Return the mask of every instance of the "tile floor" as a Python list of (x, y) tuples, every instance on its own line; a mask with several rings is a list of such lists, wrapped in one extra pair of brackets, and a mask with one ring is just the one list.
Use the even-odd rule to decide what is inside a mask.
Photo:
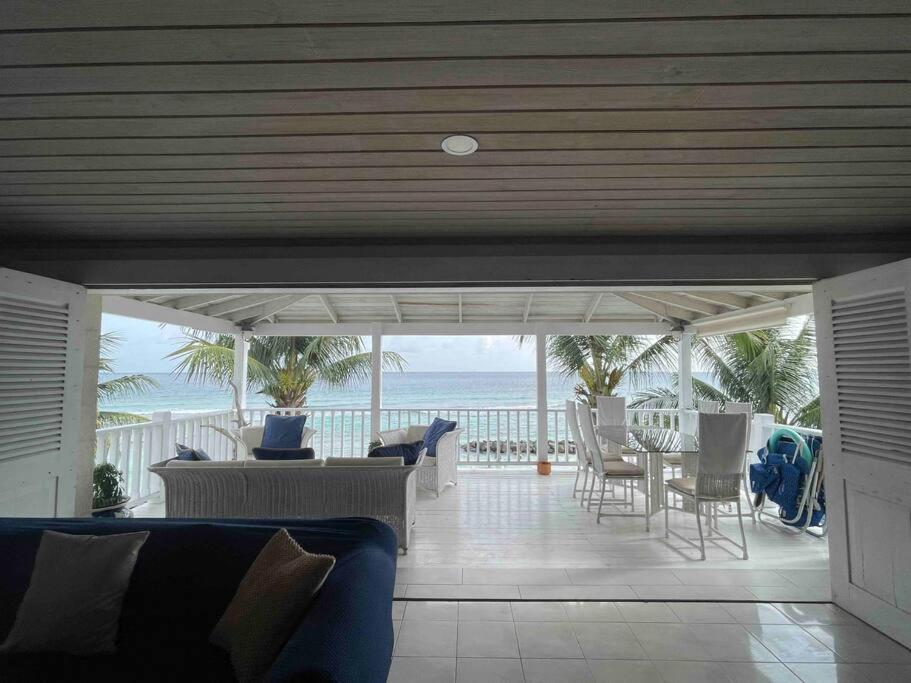
[(394, 602), (393, 619), (396, 642), (389, 683), (577, 683), (630, 683), (745, 682), (806, 683), (856, 681), (879, 682), (911, 680), (911, 652), (832, 604), (762, 603), (560, 601), (554, 602), (399, 601)]

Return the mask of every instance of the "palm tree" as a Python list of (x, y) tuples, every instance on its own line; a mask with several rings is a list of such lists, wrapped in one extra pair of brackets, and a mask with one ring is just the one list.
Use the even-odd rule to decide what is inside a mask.
[[(118, 377), (113, 377), (104, 381), (99, 381), (97, 387), (97, 397), (99, 403), (137, 395), (144, 393), (150, 389), (159, 387), (154, 379), (143, 374), (131, 374)], [(114, 370), (113, 357), (117, 349), (123, 342), (123, 338), (114, 332), (100, 334), (99, 372), (113, 374)], [(126, 412), (98, 410), (96, 422), (98, 428), (129, 424), (148, 421), (148, 417)]]
[[(815, 331), (812, 319), (807, 319), (793, 335), (780, 328), (694, 339), (693, 350), (696, 363), (709, 372), (718, 387), (694, 378), (693, 393), (695, 399), (752, 403), (754, 413), (772, 413), (776, 422), (818, 428), (820, 424), (819, 396), (816, 381), (815, 354)], [(676, 386), (652, 388), (640, 392), (630, 407), (677, 408)]]
[[(300, 407), (305, 406), (308, 392), (317, 381), (334, 386), (350, 386), (367, 380), (371, 376), (372, 354), (365, 351), (361, 336), (305, 336), (301, 337), (255, 337), (251, 343), (248, 361), (248, 384), (271, 398), (273, 407)], [(204, 334), (186, 334), (184, 344), (167, 357), (181, 359), (173, 372), (185, 373), (188, 380), (209, 380), (224, 386), (233, 378), (234, 360), (234, 335)], [(403, 370), (406, 362), (398, 353), (383, 352), (383, 365), (384, 369)]]
[[(670, 334), (655, 341), (643, 337), (620, 335), (553, 335), (547, 337), (546, 348), (548, 358), (565, 377), (577, 377), (582, 381), (573, 389), (579, 400), (595, 407), (597, 396), (614, 396), (625, 378), (638, 385), (650, 371), (670, 369), (674, 360), (676, 343)], [(523, 343), (525, 338), (520, 336), (519, 343)]]

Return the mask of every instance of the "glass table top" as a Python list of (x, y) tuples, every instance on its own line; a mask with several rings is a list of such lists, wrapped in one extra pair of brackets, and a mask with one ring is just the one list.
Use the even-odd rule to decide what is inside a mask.
[(597, 427), (598, 434), (609, 441), (643, 453), (698, 453), (698, 440), (696, 436), (673, 430), (660, 428), (627, 426), (606, 425)]

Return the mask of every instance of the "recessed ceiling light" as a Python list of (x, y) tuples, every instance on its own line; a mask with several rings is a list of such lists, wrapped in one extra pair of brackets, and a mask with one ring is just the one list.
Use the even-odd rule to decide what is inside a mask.
[(452, 135), (443, 139), (441, 146), (443, 151), (451, 155), (462, 156), (469, 155), (475, 152), (478, 148), (478, 141), (472, 137), (465, 135)]

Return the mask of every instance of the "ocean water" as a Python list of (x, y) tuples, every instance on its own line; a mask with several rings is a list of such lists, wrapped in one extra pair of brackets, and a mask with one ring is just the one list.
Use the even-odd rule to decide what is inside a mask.
[[(534, 372), (406, 372), (402, 373), (383, 373), (383, 406), (387, 408), (465, 408), (532, 407), (536, 406), (536, 380)], [(147, 373), (160, 384), (158, 388), (144, 394), (101, 403), (101, 409), (130, 412), (147, 415), (157, 411), (188, 412), (230, 409), (232, 400), (230, 390), (210, 383), (188, 382), (185, 377), (164, 373)], [(307, 404), (312, 407), (337, 407), (370, 408), (370, 382), (344, 388), (317, 385), (309, 393)], [(548, 406), (556, 408), (562, 406), (563, 400), (574, 398), (573, 389), (578, 380), (564, 377), (558, 373), (548, 373)], [(252, 391), (248, 393), (248, 407), (269, 407), (268, 398)], [(654, 373), (653, 385), (667, 385), (669, 377), (662, 373)], [(620, 393), (630, 396), (633, 392), (625, 387)]]

